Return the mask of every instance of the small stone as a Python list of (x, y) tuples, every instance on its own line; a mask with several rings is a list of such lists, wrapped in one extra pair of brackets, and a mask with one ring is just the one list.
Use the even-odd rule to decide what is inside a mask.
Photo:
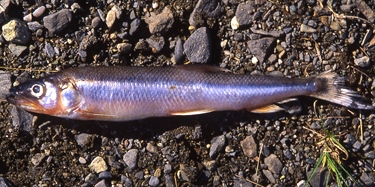
[(139, 28), (141, 23), (140, 19), (136, 18), (131, 22), (130, 26), (129, 33), (131, 36), (135, 35)]
[(99, 156), (95, 157), (92, 161), (89, 166), (90, 169), (95, 172), (98, 173), (105, 171), (108, 169), (107, 165), (103, 158)]
[(182, 165), (182, 168), (177, 172), (177, 176), (180, 180), (190, 182), (195, 182), (197, 179), (198, 173), (198, 169), (195, 167), (193, 167)]
[(92, 143), (93, 139), (93, 135), (91, 135), (86, 133), (82, 133), (76, 136), (75, 137), (77, 144), (82, 147), (88, 146)]
[(280, 174), (280, 173), (282, 169), (283, 165), (282, 163), (276, 155), (272, 154), (267, 157), (266, 157), (264, 161), (265, 165), (267, 165), (268, 168), (272, 173), (276, 174)]
[(30, 13), (28, 14), (23, 17), (23, 21), (27, 22), (31, 22), (32, 20), (32, 14)]
[(168, 187), (176, 187), (174, 182), (175, 182), (173, 177), (171, 175), (167, 174), (167, 176), (166, 174), (164, 178), (165, 186)]
[(109, 28), (111, 29), (116, 21), (117, 20), (121, 18), (122, 10), (116, 5), (114, 6), (113, 6), (109, 12), (108, 11), (105, 21), (106, 19), (106, 23), (108, 27)]
[(259, 61), (259, 62), (263, 63), (265, 59), (266, 56), (269, 56), (269, 53), (273, 51), (270, 50), (274, 48), (272, 47), (275, 42), (275, 38), (268, 37), (264, 37), (266, 38), (263, 38), (255, 40), (250, 40), (247, 44), (250, 51)]
[(40, 22), (34, 21), (32, 22), (28, 22), (27, 25), (30, 30), (34, 32), (38, 30), (39, 29), (41, 29), (45, 27), (39, 23)]
[(371, 7), (366, 4), (366, 1), (362, 0), (355, 0), (354, 2), (359, 11), (366, 17), (369, 22), (373, 23), (375, 20), (375, 13), (372, 9)]
[(307, 25), (303, 24), (301, 24), (300, 28), (300, 32), (309, 33), (316, 33), (317, 32), (316, 29), (313, 28)]
[(197, 29), (186, 41), (184, 45), (184, 50), (188, 59), (192, 62), (197, 63), (206, 63), (209, 61), (211, 53), (211, 37), (206, 27), (202, 27), (198, 29)]
[(9, 44), (8, 49), (9, 47), (9, 49), (15, 56), (19, 57), (23, 55), (26, 50), (27, 52), (27, 48), (28, 47), (19, 45), (13, 44)]
[(53, 46), (49, 43), (47, 41), (44, 49), (45, 55), (46, 53), (49, 58), (53, 58), (55, 56), (55, 52)]
[(118, 43), (117, 46), (116, 45), (118, 51), (123, 54), (127, 54), (131, 52), (132, 44), (128, 43)]
[(244, 26), (248, 26), (252, 23), (253, 19), (252, 13), (255, 9), (253, 5), (253, 1), (247, 1), (243, 3), (240, 3), (237, 7), (236, 11), (235, 16), (238, 22), (240, 27)]
[(90, 173), (84, 178), (86, 179), (84, 179), (86, 183), (88, 183), (92, 185), (96, 183), (98, 180), (98, 179), (97, 175), (93, 174), (94, 173)]
[(231, 27), (233, 30), (237, 30), (240, 26), (240, 24), (239, 24), (236, 16), (234, 16), (231, 20)]
[(148, 142), (146, 148), (147, 151), (151, 153), (156, 154), (157, 152), (157, 147), (152, 144), (153, 143)]
[(43, 160), (45, 158), (45, 154), (43, 153), (36, 153), (31, 159), (31, 161), (34, 166), (38, 166)]
[(244, 155), (250, 158), (255, 158), (253, 157), (257, 156), (257, 144), (255, 142), (254, 138), (251, 136), (247, 136), (245, 139), (240, 142), (241, 147), (243, 152), (244, 152)]
[(172, 170), (172, 166), (170, 164), (166, 164), (164, 167), (164, 172), (165, 174), (169, 174)]
[(92, 19), (91, 26), (96, 29), (100, 28), (100, 26), (102, 22), (100, 18), (101, 17), (96, 17)]
[(225, 136), (223, 135), (215, 137), (211, 140), (211, 145), (209, 153), (209, 155), (211, 159), (215, 159), (220, 151), (222, 151), (226, 142)]
[[(180, 64), (183, 63), (183, 59), (184, 59), (183, 55), (184, 47), (183, 49), (183, 44), (181, 38), (178, 38), (176, 42), (175, 48), (174, 51), (173, 60), (176, 64)], [(195, 131), (194, 133), (194, 137), (195, 139), (197, 134)]]
[(99, 175), (99, 179), (111, 179), (112, 177), (111, 173), (108, 171), (102, 171), (104, 172), (100, 172)]
[(221, 13), (221, 11), (222, 5), (221, 5), (219, 0), (198, 0), (198, 1), (193, 11), (190, 15), (189, 20), (189, 24), (192, 26), (204, 25), (202, 24), (209, 18), (213, 18), (218, 17)]
[(124, 186), (128, 187), (132, 187), (133, 186), (133, 182), (131, 181), (132, 180), (127, 177), (123, 175), (121, 175), (121, 181), (124, 185)]
[(136, 149), (130, 149), (123, 157), (123, 159), (126, 165), (131, 169), (135, 169), (137, 167), (138, 155), (138, 150)]
[(153, 176), (151, 176), (148, 184), (153, 187), (154, 187), (159, 185), (160, 181), (157, 177)]
[[(326, 180), (327, 180), (330, 178), (326, 176), (329, 175), (328, 170), (325, 168), (318, 167), (312, 175), (311, 179), (309, 180), (309, 184), (313, 187), (319, 187), (326, 186), (327, 182)], [(312, 170), (306, 173), (308, 174), (305, 176), (310, 176), (313, 170)]]
[(35, 10), (33, 11), (32, 15), (37, 18), (41, 16), (45, 11), (46, 7), (45, 6), (41, 6), (39, 7)]
[(368, 56), (364, 56), (359, 58), (354, 59), (354, 61), (355, 65), (361, 67), (365, 68), (369, 66), (370, 64), (370, 58)]
[(63, 9), (55, 13), (44, 17), (43, 20), (43, 25), (52, 33), (60, 33), (65, 29), (68, 27), (72, 20), (72, 13), (67, 9)]
[(7, 23), (2, 26), (2, 34), (5, 40), (12, 43), (19, 44), (25, 44), (30, 40), (31, 36), (30, 32), (28, 29), (28, 28), (25, 23), (17, 19), (12, 19), (14, 20), (11, 20)]
[(145, 18), (145, 22), (149, 25), (149, 30), (151, 34), (155, 34), (158, 33), (162, 34), (168, 31), (172, 26), (174, 22), (174, 19), (173, 14), (169, 7), (167, 5), (160, 14), (156, 15), (153, 13), (151, 13), (151, 16)]
[(105, 181), (107, 180), (102, 179), (104, 180), (99, 181), (97, 184), (96, 183), (94, 187), (108, 187), (112, 186), (110, 185)]
[(358, 141), (357, 141), (352, 145), (352, 149), (354, 153), (355, 152), (359, 151), (362, 146), (362, 144)]
[(81, 157), (79, 157), (78, 161), (82, 164), (86, 164), (86, 162), (87, 162), (85, 158)]
[(151, 37), (146, 39), (146, 41), (149, 45), (151, 48), (153, 53), (155, 53), (155, 54), (160, 52), (164, 47), (165, 43), (164, 37), (160, 36), (160, 37), (155, 36), (151, 36)]
[(0, 186), (3, 187), (16, 187), (14, 184), (7, 179), (3, 177), (0, 177)]
[(32, 123), (33, 125), (33, 115), (32, 115), (24, 110), (21, 109), (15, 106), (13, 106), (11, 112), (12, 119), (12, 123), (13, 127), (17, 129), (21, 129), (27, 132), (30, 132), (33, 128)]
[(369, 173), (363, 172), (360, 178), (360, 181), (364, 183), (365, 186), (373, 186), (375, 182), (375, 175), (373, 173)]
[(274, 183), (272, 184), (276, 183), (276, 181), (271, 172), (272, 171), (266, 170), (262, 170), (263, 173), (271, 183)]
[(11, 88), (12, 84), (11, 80), (11, 76), (10, 72), (6, 71), (1, 71), (0, 69), (0, 85), (3, 85), (0, 88), (0, 100), (5, 100), (7, 95), (9, 94), (9, 89)]

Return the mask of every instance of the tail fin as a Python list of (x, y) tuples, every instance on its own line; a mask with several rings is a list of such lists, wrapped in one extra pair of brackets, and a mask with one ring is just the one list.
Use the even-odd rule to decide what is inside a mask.
[(319, 92), (309, 95), (312, 97), (318, 98), (324, 100), (350, 108), (357, 109), (374, 110), (375, 106), (371, 105), (367, 100), (357, 93), (349, 88), (345, 87), (345, 78), (341, 77), (337, 74), (333, 72), (326, 72), (316, 77), (316, 81)]

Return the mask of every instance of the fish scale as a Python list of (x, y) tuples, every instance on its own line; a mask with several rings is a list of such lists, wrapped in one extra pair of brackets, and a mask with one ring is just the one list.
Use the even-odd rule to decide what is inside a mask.
[[(33, 112), (74, 119), (87, 120), (126, 121), (154, 117), (177, 115), (188, 115), (227, 110), (254, 110), (264, 107), (274, 106), (273, 104), (289, 98), (303, 95), (314, 97), (332, 102), (347, 107), (359, 109), (375, 109), (372, 105), (368, 104), (363, 98), (353, 91), (343, 86), (344, 78), (332, 72), (324, 73), (314, 77), (295, 79), (279, 77), (225, 73), (220, 71), (216, 68), (207, 66), (174, 66), (170, 67), (88, 67), (67, 69), (47, 77), (34, 80), (23, 84), (10, 90), (11, 94), (7, 99), (17, 106)], [(32, 86), (37, 86), (44, 91), (40, 97), (36, 98), (40, 93), (33, 93)], [(47, 98), (42, 95), (54, 95), (54, 91), (59, 97), (54, 102)], [(55, 106), (47, 109), (45, 106)]]

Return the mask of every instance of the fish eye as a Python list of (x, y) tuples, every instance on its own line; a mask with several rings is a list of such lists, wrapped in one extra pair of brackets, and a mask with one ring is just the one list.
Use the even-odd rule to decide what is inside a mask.
[(36, 97), (39, 98), (43, 93), (43, 86), (39, 84), (34, 84), (31, 88), (31, 94)]

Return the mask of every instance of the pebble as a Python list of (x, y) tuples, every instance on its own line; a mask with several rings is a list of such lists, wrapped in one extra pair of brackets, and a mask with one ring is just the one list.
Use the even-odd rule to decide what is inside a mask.
[(149, 141), (146, 146), (146, 150), (151, 153), (156, 154), (157, 152), (157, 147), (151, 143)]
[(355, 0), (354, 2), (359, 11), (364, 15), (369, 22), (373, 23), (375, 20), (375, 13), (371, 7), (366, 4), (366, 1), (360, 0)]
[(243, 3), (240, 3), (237, 7), (235, 15), (236, 19), (238, 23), (239, 27), (249, 26), (253, 21), (253, 17), (251, 13), (255, 10), (255, 9), (253, 5), (253, 1), (247, 1)]
[(97, 175), (93, 173), (89, 173), (85, 178), (86, 179), (84, 179), (86, 183), (88, 183), (92, 185), (96, 183), (98, 180), (98, 179)]
[(141, 22), (141, 20), (137, 18), (135, 18), (130, 24), (129, 34), (132, 36), (136, 34), (140, 26)]
[(173, 177), (174, 176), (172, 176), (168, 174), (167, 175), (166, 174), (164, 178), (165, 186), (168, 187), (175, 187), (175, 181)]
[(112, 178), (112, 174), (108, 171), (102, 171), (104, 172), (100, 172), (99, 175), (99, 179), (111, 179)]
[(238, 21), (236, 16), (234, 16), (231, 20), (231, 27), (233, 30), (237, 30), (240, 26), (239, 22)]
[(360, 178), (360, 181), (364, 183), (365, 186), (373, 186), (375, 182), (375, 175), (373, 173), (369, 173), (363, 172)]
[(36, 153), (31, 159), (31, 161), (34, 166), (38, 166), (43, 160), (45, 158), (45, 154), (43, 153)]
[(196, 63), (206, 63), (209, 61), (211, 52), (211, 36), (208, 31), (206, 27), (202, 27), (198, 29), (185, 41), (184, 46), (184, 51), (187, 57), (191, 62)]
[[(322, 169), (321, 167), (318, 167), (312, 175), (311, 180), (310, 178), (309, 184), (313, 187), (320, 187), (325, 186), (327, 178), (328, 178), (327, 176), (328, 174), (329, 176), (328, 171), (326, 168)], [(306, 176), (310, 176), (312, 170), (308, 172), (307, 172)]]
[(106, 21), (106, 25), (111, 29), (114, 25), (116, 21), (116, 20), (120, 19), (122, 12), (122, 10), (116, 5), (112, 7), (110, 11), (108, 11), (105, 21)]
[(44, 27), (48, 29), (50, 33), (60, 33), (65, 29), (68, 27), (72, 20), (72, 13), (67, 9), (62, 9), (62, 10), (44, 17), (43, 19), (43, 23)]
[(31, 34), (27, 27), (25, 23), (17, 19), (12, 19), (14, 20), (11, 20), (7, 23), (2, 26), (2, 35), (6, 41), (16, 44), (20, 44), (21, 45), (25, 44), (30, 40), (31, 36)]
[(240, 142), (240, 147), (241, 145), (242, 150), (244, 153), (244, 155), (250, 158), (255, 158), (253, 157), (257, 156), (257, 145), (253, 137), (251, 136), (247, 136), (245, 139)]
[(272, 154), (270, 155), (264, 159), (264, 162), (265, 164), (271, 172), (275, 174), (279, 174), (281, 172), (283, 165), (282, 163), (276, 155)]
[(39, 29), (41, 29), (45, 27), (39, 23), (40, 22), (34, 21), (32, 22), (28, 22), (27, 25), (29, 29), (30, 30), (34, 32), (38, 30)]
[(33, 115), (32, 115), (24, 110), (21, 109), (16, 107), (17, 106), (13, 106), (11, 111), (12, 121), (12, 126), (17, 129), (20, 129), (26, 132), (31, 132), (33, 129)]
[(207, 18), (214, 18), (220, 15), (221, 13), (221, 5), (219, 0), (199, 0), (194, 8), (193, 12), (190, 15), (189, 19), (189, 23), (191, 26), (195, 26), (202, 25)]
[(218, 155), (220, 151), (222, 151), (226, 142), (225, 136), (223, 135), (215, 137), (211, 140), (210, 152), (209, 150), (209, 155), (211, 159), (215, 159)]
[(55, 55), (55, 51), (53, 47), (50, 43), (46, 42), (44, 50), (45, 54), (50, 58), (53, 58)]
[(102, 157), (98, 156), (96, 157), (92, 160), (92, 161), (89, 166), (90, 169), (95, 172), (98, 173), (105, 171), (108, 169), (107, 165), (105, 161)]
[(293, 160), (294, 156), (290, 150), (289, 149), (285, 149), (284, 151), (283, 149), (283, 153), (286, 159), (287, 158), (289, 160)]
[(197, 179), (198, 173), (198, 169), (195, 167), (185, 166), (183, 165), (181, 169), (177, 172), (177, 176), (180, 180), (188, 182), (195, 182)]
[(125, 185), (123, 186), (129, 187), (133, 187), (133, 182), (131, 181), (132, 180), (127, 177), (123, 175), (121, 175), (121, 182)]
[(307, 25), (303, 24), (301, 24), (300, 28), (300, 32), (309, 33), (313, 33), (317, 32), (317, 30)]
[(118, 43), (116, 46), (118, 51), (123, 54), (127, 54), (131, 52), (132, 46), (132, 44), (128, 43)]
[(368, 56), (364, 56), (359, 58), (354, 59), (354, 61), (355, 65), (360, 67), (365, 68), (369, 66), (370, 64), (370, 58)]
[(102, 19), (101, 21), (100, 17), (96, 17), (92, 19), (91, 26), (96, 29), (100, 28), (100, 27), (102, 23)]
[(159, 178), (155, 177), (156, 176), (151, 176), (148, 184), (153, 187), (158, 186), (160, 182)]
[(86, 133), (82, 133), (80, 134), (75, 136), (76, 141), (79, 146), (83, 147), (88, 146), (92, 143), (93, 139), (93, 135), (91, 135)]
[(107, 182), (105, 181), (107, 180), (102, 179), (104, 180), (102, 180), (97, 183), (96, 183), (94, 187), (110, 187), (111, 185)]
[(0, 177), (0, 186), (3, 187), (16, 187), (14, 184), (7, 179), (3, 177)]
[(156, 15), (152, 12), (151, 15), (145, 18), (145, 22), (148, 24), (150, 33), (153, 34), (158, 34), (156, 33), (162, 34), (168, 31), (172, 26), (174, 22), (174, 19), (173, 14), (169, 7), (167, 5), (160, 14)]
[(78, 161), (82, 164), (86, 164), (87, 162), (85, 158), (81, 157), (79, 157)]
[(146, 41), (149, 45), (151, 48), (153, 53), (157, 54), (158, 53), (164, 48), (165, 42), (164, 37), (160, 36), (151, 36), (151, 37), (146, 39)]
[(273, 176), (271, 171), (267, 170), (262, 170), (263, 173), (271, 183), (274, 183), (272, 184), (276, 183), (276, 180)]
[(23, 21), (27, 22), (31, 22), (32, 20), (32, 14), (30, 13), (28, 14), (23, 17)]
[(126, 165), (131, 169), (135, 169), (137, 167), (138, 155), (138, 150), (136, 149), (130, 149), (123, 157), (123, 159)]
[(41, 16), (45, 12), (46, 8), (45, 6), (41, 6), (39, 7), (35, 10), (33, 11), (32, 15), (37, 18)]
[[(184, 49), (183, 47), (183, 43), (181, 39), (182, 38), (178, 38), (175, 45), (173, 58), (173, 62), (177, 64), (182, 64), (184, 59), (183, 53)], [(195, 132), (194, 133), (194, 138), (196, 138), (196, 135), (200, 135)]]
[(245, 180), (238, 178), (234, 178), (233, 183), (234, 181), (233, 187), (252, 187), (255, 186), (251, 183)]
[(259, 61), (259, 62), (263, 63), (265, 61), (265, 57), (268, 56), (272, 48), (272, 44), (275, 42), (275, 38), (267, 37), (259, 39), (255, 40), (252, 40), (248, 41), (247, 46), (248, 44), (248, 49), (250, 50), (251, 54), (255, 56)]
[(9, 71), (1, 71), (0, 69), (0, 86), (1, 84), (0, 91), (0, 100), (4, 100), (6, 99), (6, 95), (10, 94), (9, 93), (9, 89), (11, 88), (12, 84), (11, 79), (11, 75)]
[(166, 164), (164, 167), (163, 173), (164, 172), (166, 174), (167, 174), (171, 173), (172, 169), (172, 166), (170, 164)]
[(362, 144), (358, 141), (356, 141), (352, 146), (352, 151), (355, 152), (359, 151), (362, 146)]
[(28, 48), (25, 46), (13, 44), (9, 44), (8, 47), (11, 52), (17, 57), (23, 56), (23, 55), (27, 50)]

